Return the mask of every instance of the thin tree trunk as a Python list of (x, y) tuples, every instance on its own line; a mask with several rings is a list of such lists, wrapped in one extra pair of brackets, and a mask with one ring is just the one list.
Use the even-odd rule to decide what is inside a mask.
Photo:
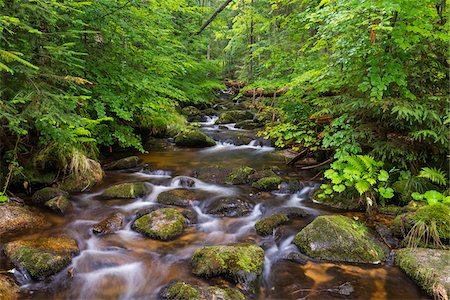
[(203, 32), (203, 31), (219, 14), (221, 12), (234, 0), (226, 0), (210, 17), (195, 34), (196, 35), (198, 35)]

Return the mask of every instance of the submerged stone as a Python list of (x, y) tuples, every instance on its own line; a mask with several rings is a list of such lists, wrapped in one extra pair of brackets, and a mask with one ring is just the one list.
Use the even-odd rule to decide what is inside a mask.
[(275, 229), (281, 225), (287, 223), (289, 220), (288, 216), (284, 214), (274, 214), (267, 217), (261, 219), (256, 222), (255, 227), (256, 231), (259, 235), (266, 236), (272, 234), (274, 229)]
[(195, 129), (196, 130), (191, 130), (187, 132), (183, 132), (179, 134), (175, 137), (175, 144), (178, 146), (198, 148), (209, 147), (216, 145), (215, 141), (199, 130)]
[(399, 266), (404, 271), (426, 291), (430, 295), (437, 299), (448, 299), (450, 295), (450, 250), (441, 250), (421, 248), (403, 248), (395, 251), (395, 264)]
[(323, 260), (365, 263), (371, 263), (383, 261), (386, 259), (389, 252), (386, 246), (378, 241), (370, 235), (366, 226), (358, 223), (350, 218), (342, 216), (319, 216), (296, 235), (293, 242), (300, 250), (311, 257)]
[(4, 275), (0, 275), (0, 299), (5, 300), (14, 300), (19, 299), (19, 288), (15, 282), (10, 278), (9, 277)]
[(124, 158), (123, 158), (109, 163), (104, 165), (103, 168), (105, 170), (118, 170), (135, 168), (139, 166), (140, 164), (140, 160), (138, 156), (132, 156)]
[(134, 183), (127, 183), (117, 184), (112, 186), (108, 188), (102, 193), (102, 197), (109, 198), (122, 198), (131, 199), (144, 196), (147, 192), (148, 189), (143, 182), (136, 182)]
[(93, 233), (98, 235), (103, 234), (110, 234), (115, 232), (123, 228), (125, 221), (125, 217), (126, 216), (121, 213), (113, 213), (92, 227)]
[(246, 300), (245, 296), (237, 290), (230, 288), (223, 288), (212, 286), (203, 286), (192, 284), (182, 281), (174, 281), (162, 289), (159, 295), (162, 299), (175, 300), (211, 300), (215, 299), (230, 300)]
[(74, 255), (78, 254), (79, 250), (76, 241), (68, 237), (62, 236), (56, 236), (54, 237), (45, 237), (29, 240), (19, 240), (8, 243), (5, 245), (4, 250), (6, 255), (13, 263), (18, 268), (24, 270), (29, 273), (32, 278), (39, 280), (43, 280), (48, 277), (57, 273), (62, 270), (70, 264)]
[(168, 240), (173, 239), (181, 235), (186, 224), (186, 220), (184, 216), (175, 209), (173, 208), (161, 208), (143, 216), (139, 218), (134, 222), (132, 227), (134, 230), (154, 239), (164, 240)]
[(195, 275), (205, 277), (224, 276), (233, 280), (233, 281), (247, 285), (253, 283), (262, 272), (264, 261), (264, 251), (261, 247), (249, 244), (230, 244), (232, 245), (213, 246), (209, 246), (198, 249), (193, 253), (191, 261), (192, 263), (192, 271)]
[(32, 229), (37, 229), (44, 228), (48, 224), (45, 219), (44, 215), (39, 212), (30, 210), (20, 206), (8, 204), (0, 205), (0, 236), (7, 233), (17, 232)]
[(251, 213), (252, 205), (246, 201), (242, 199), (233, 197), (228, 197), (224, 198), (218, 198), (213, 200), (206, 208), (206, 213), (209, 214), (221, 217), (241, 217), (247, 215)]

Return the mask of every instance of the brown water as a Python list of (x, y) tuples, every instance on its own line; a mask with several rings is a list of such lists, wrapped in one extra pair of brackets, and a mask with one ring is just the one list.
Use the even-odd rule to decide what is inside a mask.
[[(248, 165), (260, 169), (276, 166), (284, 179), (309, 176), (286, 166), (284, 161), (275, 155), (272, 148), (254, 142), (250, 145), (236, 146), (224, 143), (210, 149), (180, 149), (168, 144), (153, 147), (141, 157), (148, 165), (147, 169), (133, 172), (108, 172), (103, 183), (91, 192), (71, 195), (74, 207), (65, 217), (58, 217), (46, 212), (54, 224), (51, 228), (35, 234), (39, 236), (60, 233), (68, 234), (77, 240), (81, 251), (69, 267), (46, 282), (34, 282), (19, 272), (14, 273), (22, 288), (22, 299), (156, 299), (160, 288), (176, 279), (223, 286), (234, 286), (223, 278), (201, 279), (191, 274), (189, 261), (194, 250), (203, 246), (245, 241), (261, 245), (266, 253), (264, 272), (260, 279), (260, 288), (257, 294), (247, 296), (255, 299), (427, 299), (426, 295), (399, 269), (389, 264), (368, 265), (362, 264), (343, 264), (309, 261), (304, 265), (284, 259), (290, 253), (298, 253), (296, 247), (291, 243), (293, 236), (318, 215), (340, 213), (314, 203), (307, 198), (318, 185), (314, 183), (304, 182), (303, 186), (297, 193), (291, 194), (277, 192), (256, 194), (249, 186), (230, 186), (218, 184), (217, 167), (229, 169), (233, 167)], [(130, 226), (138, 211), (155, 205), (155, 199), (160, 192), (179, 187), (184, 177), (195, 175), (204, 180), (193, 178), (196, 184), (190, 188), (211, 192), (211, 198), (201, 203), (192, 203), (192, 209), (198, 213), (198, 223), (187, 228), (182, 236), (172, 241), (166, 242), (152, 240), (132, 231)], [(305, 219), (294, 221), (277, 231), (275, 235), (263, 238), (255, 234), (254, 227), (255, 221), (281, 207), (301, 207), (310, 214)], [(204, 213), (205, 203), (221, 196), (239, 197), (251, 203), (252, 211), (249, 215), (238, 218), (218, 218)], [(152, 192), (142, 198), (131, 200), (102, 200), (98, 195), (107, 187), (115, 182), (145, 181), (152, 188)], [(123, 212), (127, 217), (128, 222), (125, 229), (108, 236), (94, 236), (90, 227), (113, 212)], [(349, 296), (340, 295), (335, 289), (345, 284), (351, 285), (354, 290)], [(219, 130), (210, 124), (203, 124), (205, 132), (236, 131), (231, 127)], [(6, 270), (12, 267), (4, 257), (0, 257), (0, 269)]]

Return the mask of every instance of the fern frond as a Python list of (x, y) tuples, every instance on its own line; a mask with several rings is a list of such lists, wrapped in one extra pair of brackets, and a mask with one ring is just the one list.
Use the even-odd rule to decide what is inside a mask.
[(419, 176), (417, 177), (425, 178), (429, 179), (432, 182), (441, 185), (446, 185), (449, 183), (447, 178), (445, 172), (439, 169), (433, 167), (431, 168), (426, 167), (421, 169)]

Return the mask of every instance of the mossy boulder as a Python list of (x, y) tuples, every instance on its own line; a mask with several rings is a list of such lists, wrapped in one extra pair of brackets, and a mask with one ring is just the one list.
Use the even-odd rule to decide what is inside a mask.
[(59, 214), (63, 214), (69, 209), (73, 206), (72, 205), (70, 201), (67, 197), (63, 195), (59, 195), (45, 202), (44, 206)]
[(219, 164), (217, 165), (213, 165), (205, 167), (194, 169), (192, 173), (192, 176), (197, 178), (203, 181), (210, 183), (225, 184), (229, 175), (232, 171), (224, 166)]
[(410, 277), (430, 295), (437, 299), (449, 299), (450, 295), (450, 250), (443, 250), (420, 248), (403, 248), (395, 251), (395, 264), (399, 266)]
[(177, 146), (197, 148), (210, 147), (216, 145), (215, 141), (211, 138), (201, 131), (197, 129), (195, 129), (188, 131), (179, 133), (175, 138), (175, 143)]
[(17, 285), (12, 279), (5, 275), (0, 275), (0, 299), (5, 300), (14, 300), (19, 299), (19, 288)]
[(18, 268), (27, 271), (33, 279), (42, 280), (61, 271), (71, 263), (72, 257), (79, 253), (79, 250), (76, 241), (66, 236), (56, 236), (54, 237), (43, 237), (31, 240), (19, 240), (8, 243), (4, 246), (5, 253), (9, 260)]
[(34, 193), (32, 197), (32, 203), (38, 205), (42, 205), (49, 200), (59, 196), (69, 197), (69, 194), (65, 191), (61, 189), (54, 187), (46, 187), (44, 188), (39, 190)]
[(174, 281), (162, 289), (159, 295), (162, 299), (175, 300), (204, 300), (211, 299), (234, 300), (246, 300), (245, 296), (237, 290), (230, 288), (221, 288), (213, 286), (205, 287), (194, 284), (192, 284), (182, 281)]
[(198, 222), (197, 214), (193, 209), (185, 207), (178, 207), (162, 205), (157, 204), (152, 206), (151, 207), (140, 210), (136, 213), (136, 219), (160, 209), (165, 208), (169, 208), (174, 210), (181, 214), (185, 217), (187, 223), (190, 224), (194, 224)]
[(236, 185), (246, 184), (250, 182), (249, 176), (255, 173), (255, 169), (245, 166), (246, 167), (242, 167), (235, 170), (228, 176), (227, 183), (231, 184)]
[(262, 273), (264, 261), (264, 251), (261, 247), (250, 244), (230, 244), (232, 245), (209, 246), (198, 249), (193, 253), (191, 261), (192, 263), (192, 271), (195, 275), (205, 277), (224, 276), (238, 283), (246, 284), (250, 284), (256, 280), (258, 275)]
[(140, 182), (136, 182), (132, 183), (127, 183), (117, 184), (112, 186), (108, 188), (102, 193), (102, 197), (107, 198), (120, 198), (131, 199), (144, 196), (149, 189), (144, 183)]
[(188, 107), (184, 107), (182, 110), (183, 115), (186, 116), (187, 121), (190, 122), (199, 122), (203, 120), (203, 113), (197, 108), (193, 106), (186, 106)]
[(283, 207), (276, 210), (276, 214), (283, 214), (287, 215), (289, 219), (300, 219), (305, 217), (309, 215), (308, 214), (303, 208), (295, 207)]
[(46, 220), (44, 215), (39, 212), (32, 210), (26, 208), (21, 206), (8, 204), (0, 205), (0, 236), (4, 234), (23, 231), (33, 229), (40, 229), (46, 227), (48, 224)]
[(252, 188), (253, 187), (261, 191), (270, 191), (278, 189), (278, 185), (279, 186), (281, 182), (281, 178), (278, 176), (273, 176), (269, 177), (265, 177), (260, 179), (252, 184)]
[(182, 207), (186, 207), (191, 206), (191, 201), (202, 200), (208, 197), (207, 193), (196, 190), (185, 189), (179, 188), (181, 189), (176, 189), (160, 193), (158, 196), (156, 201), (161, 204), (168, 205), (173, 205)]
[(298, 233), (295, 237), (293, 243), (302, 251), (311, 257), (322, 260), (365, 263), (371, 263), (383, 261), (386, 259), (389, 252), (386, 246), (375, 239), (368, 231), (367, 227), (358, 223), (350, 218), (342, 216), (320, 216)]
[(125, 221), (125, 217), (126, 216), (121, 213), (113, 213), (93, 226), (92, 229), (93, 233), (98, 235), (109, 234), (113, 233), (123, 228), (124, 226)]
[(133, 224), (132, 228), (136, 231), (141, 233), (153, 239), (164, 240), (170, 240), (175, 238), (182, 234), (184, 228), (187, 222), (184, 216), (179, 212), (175, 209), (171, 208), (161, 208), (143, 216), (137, 219)]
[(250, 112), (246, 110), (229, 110), (231, 111), (226, 111), (221, 113), (217, 121), (216, 120), (216, 124), (221, 124), (236, 123), (240, 121), (251, 119), (253, 119), (254, 115)]
[(60, 188), (66, 191), (71, 192), (77, 192), (88, 191), (97, 184), (101, 182), (104, 176), (103, 169), (99, 163), (91, 159), (87, 159), (87, 163), (86, 164), (90, 167), (82, 174), (69, 174), (60, 184)]
[(253, 206), (247, 201), (243, 199), (234, 197), (227, 197), (223, 198), (219, 198), (215, 199), (210, 203), (206, 207), (206, 213), (209, 214), (220, 217), (241, 217), (250, 214)]
[(262, 127), (260, 123), (256, 122), (253, 120), (244, 120), (236, 123), (235, 127), (238, 128), (242, 129), (251, 130), (255, 129), (260, 128)]
[(255, 226), (256, 232), (260, 235), (265, 236), (270, 235), (272, 234), (274, 229), (275, 229), (281, 225), (287, 223), (289, 220), (288, 216), (284, 214), (273, 214), (269, 216), (261, 219), (256, 222)]
[(269, 169), (264, 169), (266, 170), (260, 170), (253, 173), (249, 176), (250, 183), (251, 182), (255, 182), (263, 178), (268, 177), (276, 177), (277, 175), (273, 170)]
[(103, 168), (105, 170), (118, 170), (135, 168), (139, 166), (140, 164), (140, 160), (138, 156), (129, 156), (131, 157), (126, 157), (109, 163), (104, 165)]

